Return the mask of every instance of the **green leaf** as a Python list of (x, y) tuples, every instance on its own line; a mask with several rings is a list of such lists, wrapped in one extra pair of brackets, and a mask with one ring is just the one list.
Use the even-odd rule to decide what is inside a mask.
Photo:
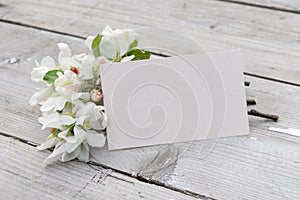
[(72, 129), (75, 125), (75, 123), (72, 124), (68, 125), (65, 125), (64, 128), (66, 129)]
[(128, 48), (128, 50), (130, 50), (136, 47), (137, 47), (138, 43), (138, 41), (136, 38), (135, 40), (131, 42)]
[(95, 57), (99, 57), (100, 55), (100, 50), (99, 46), (102, 38), (103, 36), (104, 35), (100, 35), (98, 34), (94, 39), (92, 43), (92, 47), (93, 53)]
[(129, 56), (134, 55), (135, 57), (131, 60), (140, 60), (149, 59), (151, 54), (151, 52), (149, 51), (143, 51), (139, 49), (132, 49), (128, 51), (125, 56)]
[(55, 70), (51, 70), (46, 73), (43, 78), (43, 80), (47, 82), (49, 84), (53, 84), (54, 82), (58, 77), (57, 72), (62, 72), (63, 74), (63, 71), (59, 69), (53, 69)]

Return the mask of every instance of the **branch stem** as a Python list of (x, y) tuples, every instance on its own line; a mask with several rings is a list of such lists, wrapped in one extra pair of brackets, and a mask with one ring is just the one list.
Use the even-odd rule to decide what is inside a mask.
[(277, 120), (278, 122), (279, 117), (280, 116), (268, 114), (260, 112), (254, 109), (252, 109), (248, 111), (248, 115), (251, 115), (264, 118), (270, 119), (276, 122)]
[(256, 103), (255, 99), (247, 99), (247, 105), (256, 105)]
[(244, 81), (244, 85), (246, 86), (250, 86), (250, 82), (248, 81)]

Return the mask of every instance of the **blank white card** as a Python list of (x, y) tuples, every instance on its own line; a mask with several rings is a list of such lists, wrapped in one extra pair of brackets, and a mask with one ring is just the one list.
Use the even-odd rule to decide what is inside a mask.
[(108, 118), (107, 134), (109, 151), (110, 150), (189, 141), (249, 134), (249, 128), (247, 114), (247, 109), (240, 52), (236, 51), (228, 52), (201, 54), (137, 61), (121, 63), (114, 63), (101, 66), (101, 78), (104, 97), (104, 104)]

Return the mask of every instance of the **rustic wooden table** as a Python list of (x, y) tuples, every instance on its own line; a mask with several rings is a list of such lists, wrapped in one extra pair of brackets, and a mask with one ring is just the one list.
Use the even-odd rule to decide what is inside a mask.
[[(300, 199), (300, 137), (278, 132), (270, 131), (268, 127), (300, 129), (300, 2), (296, 0), (234, 0), (183, 0), (165, 1), (155, 0), (147, 1), (125, 0), (117, 2), (110, 1), (56, 0), (0, 0), (0, 146), (1, 150), (0, 187), (0, 199), (179, 199)], [(55, 56), (57, 52), (56, 43), (61, 42), (71, 43), (71, 48), (80, 51), (83, 40), (86, 36), (95, 34), (103, 29), (106, 23), (115, 28), (120, 27), (134, 28), (148, 26), (157, 26), (180, 31), (192, 37), (208, 51), (235, 49), (242, 49), (244, 60), (245, 80), (250, 81), (251, 85), (246, 91), (247, 97), (256, 99), (257, 104), (255, 108), (264, 112), (277, 114), (281, 117), (277, 123), (267, 120), (250, 116), (249, 120), (251, 132), (249, 136), (235, 137), (152, 148), (143, 148), (111, 152), (93, 150), (93, 163), (85, 164), (77, 161), (45, 167), (41, 163), (50, 152), (37, 152), (35, 145), (43, 141), (49, 131), (42, 131), (40, 124), (36, 121), (39, 114), (38, 108), (29, 105), (29, 99), (37, 85), (31, 82), (30, 73), (35, 60), (49, 54)], [(206, 156), (201, 156), (209, 149), (213, 150)]]

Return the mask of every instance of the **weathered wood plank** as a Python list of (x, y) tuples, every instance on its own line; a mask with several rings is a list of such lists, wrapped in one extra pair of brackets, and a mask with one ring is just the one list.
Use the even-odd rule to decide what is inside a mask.
[[(2, 23), (0, 25), (2, 30), (1, 35), (1, 53), (0, 69), (2, 73), (0, 74), (1, 94), (1, 107), (2, 111), (0, 116), (1, 132), (11, 132), (20, 133), (20, 137), (24, 139), (32, 140), (32, 136), (33, 132), (40, 133), (46, 133), (40, 130), (40, 125), (35, 121), (39, 113), (38, 108), (29, 106), (28, 102), (34, 90), (38, 85), (30, 81), (30, 74), (31, 70), (34, 65), (33, 60), (40, 59), (46, 54), (42, 52), (55, 56), (58, 52), (55, 43), (60, 42), (71, 42), (71, 47), (78, 52), (85, 50), (82, 46), (82, 40), (35, 30)], [(261, 128), (266, 130), (269, 126), (282, 126), (294, 128), (300, 128), (299, 119), (299, 112), (295, 112), (300, 106), (300, 89), (297, 87), (250, 77), (245, 78), (251, 81), (251, 85), (247, 90), (247, 95), (251, 98), (255, 98), (257, 102), (256, 108), (262, 111), (280, 115), (280, 120), (277, 124), (267, 120), (251, 117), (250, 124), (254, 127)], [(45, 135), (41, 134), (37, 134), (32, 142), (41, 142)], [(23, 132), (23, 127), (27, 125), (31, 127), (31, 132)], [(18, 125), (13, 124), (14, 120), (18, 120)]]
[(283, 0), (220, 0), (223, 1), (236, 3), (240, 3), (249, 4), (255, 6), (267, 7), (268, 8), (275, 9), (288, 12), (300, 13), (300, 2), (297, 0), (287, 0), (289, 1)]
[(284, 84), (271, 81), (262, 81), (255, 78), (246, 76), (245, 79), (249, 80), (251, 83), (250, 87), (246, 89), (246, 94), (249, 99), (256, 99), (256, 105), (252, 106), (248, 106), (249, 109), (254, 108), (258, 110), (266, 113), (275, 114), (280, 116), (279, 120), (276, 124), (273, 121), (255, 117), (251, 116), (249, 120), (252, 130), (258, 129), (263, 130), (267, 130), (271, 127), (286, 128), (293, 128), (300, 129), (299, 116), (298, 116), (300, 109), (300, 88), (295, 86), (288, 86)]
[[(195, 142), (192, 144), (179, 144), (172, 146), (162, 146), (156, 149), (152, 148), (141, 148), (141, 149), (112, 152), (98, 151), (92, 152), (96, 161), (101, 164), (108, 165), (117, 169), (121, 168), (150, 180), (161, 182), (171, 187), (181, 188), (193, 192), (219, 199), (298, 199), (300, 194), (297, 188), (300, 182), (299, 175), (299, 162), (300, 154), (299, 143), (288, 142), (277, 139), (273, 139), (259, 134), (251, 133), (251, 136), (236, 137), (217, 140)], [(162, 163), (169, 159), (173, 160), (173, 164), (164, 168), (160, 167)], [(152, 158), (148, 155), (153, 154)], [(177, 149), (178, 155), (174, 149)], [(127, 161), (129, 157), (131, 162)]]
[[(228, 138), (217, 140), (194, 142), (192, 146), (188, 143), (168, 146), (160, 146), (110, 152), (97, 150), (92, 152), (95, 161), (115, 169), (136, 175), (143, 179), (149, 178), (151, 182), (156, 182), (160, 184), (220, 199), (226, 198), (235, 199), (243, 198), (247, 199), (256, 198), (273, 199), (277, 197), (282, 199), (299, 197), (299, 193), (296, 187), (299, 183), (299, 162), (300, 158), (299, 141), (296, 137), (292, 137), (267, 131), (262, 119), (251, 118), (250, 122), (253, 130), (251, 136)], [(40, 131), (40, 126), (36, 120), (39, 114), (38, 109), (29, 106), (28, 101), (36, 86), (30, 81), (29, 76), (33, 64), (32, 59), (40, 59), (44, 53), (56, 55), (55, 42), (72, 42), (71, 46), (78, 51), (82, 50), (81, 44), (82, 40), (2, 23), (1, 28), (1, 39), (0, 71), (1, 98), (0, 111), (0, 132), (8, 134), (39, 143), (46, 137), (48, 131)], [(246, 77), (246, 79), (251, 81), (251, 86), (247, 91), (248, 95), (255, 96), (260, 107), (264, 111), (281, 115), (280, 123), (268, 122), (271, 126), (287, 126), (299, 129), (299, 113), (299, 87), (254, 78)], [(170, 161), (168, 167), (161, 168), (162, 163)], [(271, 103), (277, 102), (275, 108)], [(293, 109), (289, 104), (296, 105)], [(202, 156), (209, 152), (208, 156)]]
[[(123, 199), (197, 199), (193, 197), (155, 185), (142, 182), (135, 179), (110, 170), (95, 166), (89, 165), (74, 161), (67, 164), (59, 164), (45, 168), (41, 164), (46, 153), (37, 152), (34, 147), (22, 143), (11, 138), (0, 136), (1, 165), (0, 170), (1, 188), (0, 193), (1, 199), (25, 199), (23, 200), (35, 199)], [(202, 199), (199, 195), (198, 198)]]
[(250, 73), (282, 80), (300, 85), (300, 71), (299, 67), (300, 57), (300, 44), (298, 39), (300, 27), (299, 23), (300, 19), (300, 15), (288, 13), (224, 2), (206, 0), (198, 1), (194, 0), (186, 2), (176, 1), (144, 1), (137, 3), (133, 0), (126, 0), (117, 2), (107, 1), (81, 1), (75, 0), (66, 2), (60, 1), (50, 1), (42, 0), (38, 2), (30, 0), (10, 0), (3, 3), (6, 6), (0, 7), (0, 18), (4, 20), (8, 20), (72, 34), (83, 36), (94, 34), (103, 29), (104, 25), (109, 24), (113, 27), (129, 27), (133, 28), (149, 26), (156, 26), (178, 31), (183, 33), (193, 38), (208, 51), (225, 50), (240, 48), (243, 52), (245, 60), (245, 71)]

